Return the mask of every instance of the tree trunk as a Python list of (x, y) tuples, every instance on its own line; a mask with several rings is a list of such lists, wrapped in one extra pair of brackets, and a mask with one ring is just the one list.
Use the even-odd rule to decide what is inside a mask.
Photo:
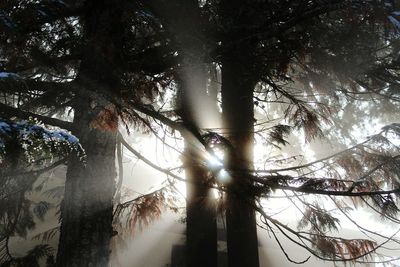
[[(213, 198), (208, 184), (209, 180), (209, 172), (201, 161), (204, 157), (200, 155), (202, 151), (199, 150), (199, 141), (189, 135), (185, 139), (184, 165), (186, 177), (188, 181), (186, 186), (187, 190), (186, 195), (187, 202), (186, 257), (186, 263), (188, 267), (202, 267), (207, 266), (212, 267), (216, 267), (218, 262), (217, 253), (217, 233), (215, 200)], [(197, 101), (205, 101), (207, 84), (205, 64), (198, 62), (186, 67), (182, 70), (181, 92), (180, 93), (181, 103), (180, 107), (183, 121), (191, 127), (198, 127), (199, 123), (193, 117), (193, 112), (202, 112), (199, 110), (194, 110), (192, 105), (193, 95), (187, 96), (190, 94), (195, 94), (201, 98)]]
[(242, 171), (252, 167), (253, 139), (254, 127), (253, 92), (256, 81), (251, 72), (251, 57), (248, 53), (249, 48), (245, 45), (232, 48), (230, 55), (226, 54), (222, 63), (222, 104), (224, 128), (227, 133), (227, 137), (233, 147), (225, 157), (227, 167), (230, 171), (231, 179), (231, 183), (227, 185), (228, 191), (226, 195), (227, 207), (226, 211), (227, 231), (228, 263), (229, 267), (259, 267), (257, 231), (254, 211), (252, 206), (254, 202), (250, 189), (251, 181), (248, 180)]
[(86, 266), (101, 267), (109, 266), (110, 242), (112, 235), (113, 196), (115, 189), (115, 155), (116, 133), (99, 129), (91, 129), (87, 106), (82, 105), (82, 109), (75, 109), (74, 123), (80, 130), (76, 134), (86, 152), (86, 162), (82, 162), (76, 155), (71, 156), (68, 166), (64, 200), (62, 204), (61, 223), (61, 232), (57, 258), (57, 266), (80, 267)]
[(78, 137), (86, 153), (86, 162), (82, 162), (77, 156), (73, 156), (69, 159), (65, 188), (65, 193), (61, 211), (61, 230), (57, 258), (57, 267), (109, 267), (110, 243), (112, 235), (113, 198), (115, 191), (115, 179), (116, 173), (115, 166), (116, 132), (118, 125), (118, 118), (115, 111), (114, 105), (110, 103), (110, 97), (118, 96), (120, 86), (118, 70), (121, 65), (121, 56), (123, 32), (124, 28), (121, 24), (123, 17), (123, 1), (113, 0), (88, 0), (83, 2), (83, 13), (80, 18), (83, 34), (84, 54), (76, 80), (76, 83), (81, 90), (77, 93), (74, 108), (74, 125), (77, 130), (74, 134)]
[(186, 244), (187, 258), (186, 262), (188, 267), (203, 267), (205, 266), (216, 267), (218, 262), (217, 253), (217, 238), (216, 215), (216, 208), (213, 200), (211, 196), (210, 188), (206, 184), (206, 179), (208, 178), (208, 174), (204, 167), (199, 165), (193, 158), (186, 161), (188, 165), (185, 172), (188, 181), (187, 186), (187, 213)]
[[(178, 108), (184, 124), (191, 130), (197, 131), (199, 127), (204, 127), (208, 119), (206, 114), (210, 114), (207, 100), (207, 74), (206, 65), (203, 61), (205, 52), (205, 40), (203, 34), (199, 4), (198, 0), (179, 0), (177, 1), (161, 1), (163, 4), (156, 7), (165, 19), (168, 29), (176, 37), (175, 42), (182, 60), (180, 69), (177, 74), (180, 88), (178, 99)], [(188, 181), (186, 194), (187, 202), (186, 255), (186, 267), (216, 267), (218, 263), (216, 211), (216, 207), (208, 184), (209, 172), (203, 162), (204, 158), (199, 150), (199, 140), (188, 134), (185, 138), (184, 165), (186, 177)], [(218, 102), (215, 98), (214, 106)]]

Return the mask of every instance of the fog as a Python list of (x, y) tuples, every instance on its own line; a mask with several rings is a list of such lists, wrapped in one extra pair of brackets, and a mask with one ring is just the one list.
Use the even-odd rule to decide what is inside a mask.
[(218, 260), (218, 267), (339, 266), (400, 266), (400, 67), (399, 47), (400, 21), (399, 1), (265, 1), (224, 0), (210, 1), (166, 0), (148, 1), (0, 0), (0, 267), (207, 267)]

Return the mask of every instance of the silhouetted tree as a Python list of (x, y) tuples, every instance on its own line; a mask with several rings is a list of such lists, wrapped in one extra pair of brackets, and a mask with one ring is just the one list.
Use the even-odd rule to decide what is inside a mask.
[[(57, 264), (63, 266), (107, 265), (112, 227), (112, 200), (114, 193), (115, 145), (117, 134), (118, 120), (139, 122), (156, 134), (150, 122), (157, 121), (197, 140), (203, 152), (191, 150), (190, 155), (212, 154), (211, 147), (217, 145), (225, 149), (225, 165), (209, 172), (216, 175), (201, 186), (191, 186), (203, 197), (207, 187), (217, 187), (226, 197), (229, 266), (258, 266), (255, 211), (261, 215), (263, 224), (282, 246), (276, 230), (320, 259), (338, 261), (360, 261), (381, 246), (367, 239), (346, 239), (327, 233), (338, 228), (339, 221), (328, 209), (314, 203), (307, 195), (322, 195), (351, 221), (346, 209), (348, 202), (341, 202), (341, 197), (357, 198), (385, 218), (396, 222), (396, 198), (398, 194), (398, 151), (390, 140), (399, 133), (398, 124), (387, 125), (380, 133), (349, 149), (314, 162), (303, 164), (288, 159), (273, 163), (284, 166), (267, 168), (253, 167), (252, 152), (255, 132), (274, 146), (287, 145), (286, 135), (296, 130), (303, 131), (307, 141), (320, 136), (333, 120), (341, 117), (333, 109), (343, 107), (353, 98), (391, 103), (396, 110), (398, 98), (398, 12), (393, 12), (393, 3), (377, 1), (235, 1), (169, 2), (167, 16), (154, 8), (158, 1), (143, 2), (105, 1), (50, 1), (42, 2), (3, 1), (0, 20), (1, 54), (4, 59), (1, 63), (1, 91), (4, 95), (0, 106), (1, 116), (25, 118), (33, 115), (48, 124), (71, 130), (80, 139), (87, 156), (86, 168), (74, 155), (69, 161)], [(222, 102), (224, 129), (219, 133), (207, 132), (199, 127), (185, 97), (178, 110), (166, 114), (152, 99), (155, 92), (175, 78), (185, 94), (194, 83), (203, 83), (203, 63), (218, 63), (222, 70)], [(303, 215), (298, 230), (285, 225), (263, 209), (262, 202), (277, 190), (282, 190)], [(255, 110), (273, 114), (278, 124), (254, 125)], [(74, 123), (51, 118), (55, 111), (63, 110), (73, 107)], [(201, 31), (200, 37), (205, 39), (206, 49), (191, 39), (190, 30)], [(217, 173), (223, 169), (232, 179), (232, 183), (220, 183)], [(181, 179), (176, 173), (160, 168), (136, 154), (148, 164), (176, 179)], [(184, 5), (194, 17), (178, 20)], [(354, 222), (362, 231), (382, 237), (379, 233), (364, 229)], [(276, 110), (268, 109), (271, 103), (280, 107)], [(206, 174), (203, 166), (196, 174)], [(209, 241), (214, 237), (210, 226)], [(49, 112), (38, 117), (40, 111)], [(197, 160), (190, 160), (190, 164), (197, 164)]]
[[(234, 149), (228, 149), (226, 166), (233, 180), (232, 184), (227, 184), (227, 221), (229, 266), (258, 266), (257, 241), (255, 230), (256, 222), (252, 213), (252, 196), (256, 195), (253, 182), (262, 180), (248, 178), (258, 173), (252, 169), (252, 148), (255, 118), (252, 108), (264, 102), (289, 102), (283, 115), (286, 119), (285, 123), (291, 123), (296, 128), (304, 128), (306, 140), (311, 140), (321, 134), (321, 124), (328, 121), (332, 116), (327, 106), (335, 100), (340, 104), (343, 95), (359, 98), (358, 94), (372, 94), (385, 95), (386, 99), (394, 97), (393, 92), (389, 93), (387, 83), (398, 84), (398, 74), (395, 70), (398, 58), (395, 34), (396, 28), (390, 25), (389, 20), (394, 20), (390, 3), (344, 1), (329, 2), (279, 1), (218, 1), (209, 3), (208, 7), (218, 24), (221, 43), (219, 48), (222, 71), (222, 105), (226, 135)], [(311, 235), (312, 252), (322, 258), (335, 260), (345, 257), (343, 253), (336, 254), (337, 250), (348, 250), (351, 258), (356, 258), (369, 251), (373, 251), (368, 242), (341, 242), (334, 238), (330, 239), (323, 235), (316, 237), (314, 231)], [(270, 133), (270, 139), (285, 145), (284, 134), (289, 132), (291, 127), (287, 125), (276, 125)], [(299, 178), (274, 173), (264, 181), (264, 190), (274, 189), (274, 179), (297, 182)], [(323, 179), (315, 181), (311, 178), (295, 190), (306, 192), (307, 186), (317, 186)], [(270, 223), (277, 225), (275, 221), (261, 212), (268, 227)], [(255, 85), (260, 82), (261, 89), (255, 97)], [(330, 96), (325, 99), (314, 95), (322, 92)], [(322, 220), (323, 228), (331, 224), (332, 220)], [(335, 249), (330, 253), (323, 251), (328, 245)], [(316, 251), (322, 248), (322, 257)], [(392, 155), (389, 159), (396, 161), (396, 157)], [(329, 192), (329, 185), (324, 188)], [(299, 170), (293, 166), (292, 171)], [(322, 242), (327, 246), (319, 246)]]
[(150, 4), (152, 12), (159, 18), (171, 40), (171, 46), (175, 48), (179, 56), (179, 65), (174, 70), (178, 88), (177, 95), (176, 114), (181, 118), (183, 123), (189, 131), (184, 133), (185, 147), (182, 160), (184, 165), (187, 182), (186, 187), (186, 266), (217, 266), (217, 227), (216, 206), (208, 184), (210, 173), (207, 167), (201, 160), (201, 152), (198, 148), (200, 140), (193, 136), (193, 131), (206, 126), (199, 115), (203, 108), (210, 108), (217, 105), (216, 98), (211, 106), (207, 106), (207, 90), (208, 78), (205, 58), (207, 50), (206, 34), (203, 27), (203, 19), (198, 1), (154, 1)]
[[(47, 124), (54, 125), (72, 131), (79, 139), (86, 152), (86, 160), (83, 164), (74, 154), (69, 158), (65, 193), (61, 214), (61, 232), (57, 258), (57, 266), (107, 266), (108, 262), (112, 232), (113, 200), (115, 188), (115, 152), (118, 117), (125, 121), (133, 121), (140, 116), (132, 110), (126, 111), (126, 103), (124, 99), (137, 100), (146, 96), (150, 99), (158, 90), (157, 83), (152, 76), (162, 64), (144, 66), (154, 53), (151, 49), (158, 40), (151, 40), (153, 33), (150, 26), (142, 24), (146, 19), (145, 13), (141, 13), (138, 5), (124, 1), (50, 1), (43, 2), (26, 1), (2, 1), (1, 6), (1, 74), (1, 89), (3, 96), (1, 106), (1, 115), (6, 118), (22, 118), (35, 117)], [(69, 109), (73, 111), (74, 121), (70, 122), (52, 118), (52, 114), (63, 113)], [(159, 81), (165, 82), (164, 78), (158, 76)]]

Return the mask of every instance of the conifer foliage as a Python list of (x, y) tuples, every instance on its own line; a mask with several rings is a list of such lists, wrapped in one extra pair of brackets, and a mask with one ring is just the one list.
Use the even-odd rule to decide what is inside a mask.
[[(256, 224), (268, 231), (289, 261), (299, 263), (309, 259), (294, 260), (284, 247), (281, 239), (287, 239), (321, 260), (367, 263), (373, 253), (381, 253), (387, 243), (400, 245), (397, 235), (388, 236), (367, 228), (352, 218), (350, 207), (362, 206), (379, 215), (381, 219), (398, 223), (398, 200), (400, 195), (399, 146), (400, 129), (398, 119), (362, 141), (348, 142), (351, 127), (366, 114), (372, 117), (374, 112), (395, 113), (399, 111), (399, 43), (400, 21), (397, 1), (316, 0), (304, 1), (243, 0), (167, 1), (58, 0), (34, 1), (5, 0), (0, 2), (0, 162), (5, 167), (0, 170), (5, 198), (13, 202), (1, 202), (1, 219), (7, 222), (1, 230), (0, 260), (14, 264), (31, 263), (46, 256), (52, 265), (51, 249), (45, 245), (34, 248), (24, 258), (14, 259), (7, 249), (7, 238), (13, 234), (23, 235), (33, 227), (32, 212), (40, 219), (49, 207), (43, 201), (32, 208), (23, 195), (32, 189), (38, 175), (69, 155), (66, 185), (61, 213), (61, 233), (56, 266), (108, 266), (110, 241), (116, 232), (111, 223), (131, 227), (158, 218), (168, 196), (161, 190), (120, 204), (115, 198), (116, 143), (124, 145), (139, 159), (167, 176), (170, 189), (176, 180), (188, 182), (204, 197), (210, 188), (217, 189), (222, 197), (219, 207), (226, 212), (229, 266), (258, 266)], [(170, 170), (161, 167), (142, 156), (117, 133), (122, 124), (129, 131), (145, 131), (164, 141), (170, 136), (186, 142), (188, 148), (172, 147), (184, 156), (196, 156), (190, 160), (183, 160), (187, 166)], [(198, 114), (209, 114), (204, 110), (195, 110), (193, 101), (197, 82), (205, 94), (212, 91), (211, 82), (221, 84), (220, 93), (213, 104), (220, 103), (223, 125), (214, 129), (202, 129)], [(282, 222), (268, 206), (268, 200), (282, 195), (300, 215), (297, 228)], [(307, 160), (305, 147), (322, 137), (332, 140), (344, 149), (313, 161)], [(345, 238), (337, 232), (344, 217), (365, 235), (356, 239)], [(261, 162), (256, 162), (254, 140), (261, 141), (266, 152)], [(204, 66), (216, 66), (217, 75), (199, 80), (187, 74), (208, 75)], [(215, 157), (217, 148), (226, 155), (216, 166), (210, 167), (206, 159)], [(74, 136), (58, 130), (48, 130), (29, 118), (70, 131)], [(182, 168), (201, 177), (186, 180), (179, 176)], [(301, 151), (287, 157), (279, 154), (279, 150), (290, 147)], [(165, 95), (171, 91), (176, 95), (183, 92), (186, 97), (177, 96), (177, 106)], [(299, 135), (304, 141), (300, 149), (294, 147)], [(180, 19), (184, 9), (195, 17)], [(215, 219), (210, 217), (209, 221), (214, 231)], [(222, 173), (232, 181), (221, 180)], [(115, 217), (128, 215), (126, 221)]]
[(13, 121), (2, 119), (0, 123), (0, 166), (1, 186), (0, 197), (1, 201), (0, 210), (1, 225), (0, 240), (0, 266), (39, 266), (39, 260), (45, 258), (54, 256), (54, 249), (46, 244), (40, 244), (29, 250), (24, 257), (15, 257), (9, 249), (9, 241), (11, 237), (17, 237), (26, 238), (28, 232), (35, 228), (35, 220), (44, 220), (44, 217), (53, 204), (46, 201), (35, 201), (29, 198), (29, 194), (34, 192), (38, 193), (42, 192), (45, 181), (39, 181), (40, 175), (64, 163), (69, 154), (76, 153), (84, 161), (84, 153), (76, 137), (64, 131), (55, 129), (47, 129), (36, 121)]

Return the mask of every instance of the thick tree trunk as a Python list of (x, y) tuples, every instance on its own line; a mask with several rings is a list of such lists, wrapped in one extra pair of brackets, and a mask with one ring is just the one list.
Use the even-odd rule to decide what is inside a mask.
[(228, 267), (259, 267), (257, 231), (256, 221), (253, 207), (255, 198), (251, 192), (251, 182), (246, 176), (246, 170), (252, 167), (253, 157), (254, 121), (253, 98), (254, 87), (258, 78), (256, 64), (257, 57), (254, 53), (255, 49), (255, 40), (251, 39), (252, 21), (255, 19), (251, 9), (248, 9), (248, 4), (253, 4), (254, 0), (221, 0), (220, 7), (221, 20), (224, 24), (224, 29), (222, 45), (223, 49), (222, 62), (222, 116), (227, 136), (233, 147), (226, 156), (226, 166), (230, 171), (232, 181), (227, 187), (228, 191), (226, 195), (227, 207), (226, 211), (227, 231)]
[[(204, 127), (209, 113), (207, 98), (207, 74), (206, 65), (203, 61), (206, 46), (202, 28), (199, 4), (198, 0), (180, 0), (172, 2), (162, 0), (156, 8), (165, 21), (168, 29), (175, 37), (175, 44), (182, 59), (181, 68), (177, 73), (180, 89), (178, 103), (180, 115), (188, 128), (197, 130), (198, 127)], [(191, 267), (216, 267), (218, 261), (217, 240), (216, 208), (208, 184), (209, 172), (201, 161), (203, 158), (199, 150), (199, 140), (188, 134), (185, 138), (184, 165), (186, 177), (188, 181), (186, 197), (187, 197), (186, 266)], [(214, 104), (216, 106), (216, 98)]]
[(61, 220), (61, 233), (57, 259), (57, 266), (80, 267), (86, 266), (101, 267), (109, 266), (110, 242), (112, 235), (113, 196), (115, 189), (115, 154), (116, 136), (114, 132), (90, 128), (91, 121), (87, 107), (82, 105), (82, 109), (76, 109), (74, 123), (80, 129), (77, 135), (86, 152), (86, 162), (82, 162), (77, 156), (72, 156), (69, 161), (65, 189), (65, 195), (62, 206)]
[(78, 137), (86, 153), (86, 161), (83, 162), (75, 156), (71, 157), (68, 166), (65, 189), (65, 194), (61, 210), (61, 231), (57, 257), (57, 267), (104, 267), (109, 266), (110, 243), (112, 235), (113, 197), (115, 190), (115, 164), (116, 132), (118, 125), (118, 121), (113, 104), (110, 103), (110, 96), (116, 96), (120, 87), (118, 72), (122, 56), (119, 54), (122, 46), (123, 28), (121, 24), (123, 11), (122, 1), (114, 0), (88, 0), (83, 2), (83, 13), (80, 19), (82, 24), (84, 51), (85, 56), (81, 63), (76, 82), (80, 89), (77, 93), (74, 108), (74, 125), (77, 130), (74, 134)]
[(233, 48), (230, 54), (226, 55), (222, 63), (222, 115), (228, 140), (232, 143), (233, 148), (226, 156), (226, 165), (230, 171), (232, 181), (228, 186), (228, 193), (226, 194), (227, 208), (226, 212), (227, 230), (228, 262), (229, 267), (259, 267), (257, 231), (254, 211), (252, 206), (254, 202), (251, 192), (249, 191), (251, 183), (245, 176), (243, 171), (252, 167), (253, 139), (254, 126), (253, 95), (255, 80), (252, 76), (251, 69), (251, 57), (246, 58), (248, 47), (242, 47), (238, 46), (235, 54), (235, 48)]
[[(188, 267), (202, 267), (207, 266), (212, 267), (216, 267), (218, 262), (217, 253), (217, 236), (216, 213), (216, 207), (208, 184), (209, 180), (209, 172), (203, 163), (199, 148), (199, 141), (189, 135), (186, 137), (185, 144), (184, 161), (186, 177), (188, 181), (186, 186), (187, 190), (186, 195), (187, 203), (186, 258), (186, 263)], [(182, 70), (181, 93), (180, 91), (181, 103), (180, 107), (183, 121), (191, 127), (198, 127), (199, 123), (194, 120), (193, 116), (193, 112), (197, 112), (201, 113), (201, 110), (193, 110), (193, 95), (189, 96), (189, 94), (194, 94), (198, 96), (203, 96), (197, 101), (205, 101), (207, 85), (206, 72), (204, 64), (200, 62), (197, 62), (186, 67)]]
[(210, 189), (206, 184), (206, 180), (208, 177), (207, 171), (204, 170), (204, 166), (200, 166), (193, 159), (189, 159), (185, 162), (189, 165), (185, 171), (188, 182), (187, 185), (187, 214), (186, 247), (187, 267), (203, 267), (205, 266), (216, 267), (218, 259), (217, 256), (217, 238), (216, 215), (216, 208), (210, 193)]

